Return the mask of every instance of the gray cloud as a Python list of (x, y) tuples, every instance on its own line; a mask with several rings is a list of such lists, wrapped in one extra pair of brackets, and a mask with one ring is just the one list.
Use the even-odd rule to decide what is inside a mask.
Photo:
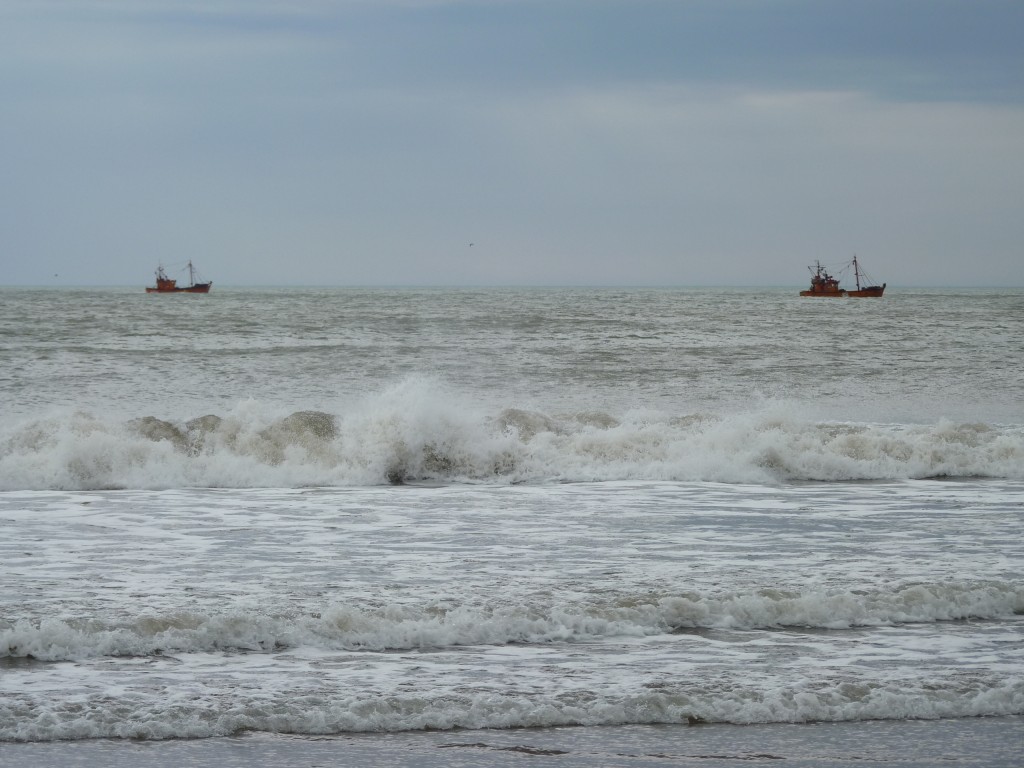
[(804, 262), (861, 253), (889, 283), (945, 284), (1024, 283), (1017, 204), (1024, 191), (1023, 55), (1012, 39), (1023, 15), (1016, 3), (898, 3), (729, 2), (401, 3), (99, 3), (12, 4), (0, 12), (0, 82), (10, 106), (0, 128), (6, 158), (0, 203), (10, 283), (44, 283), (55, 272), (71, 283), (133, 283), (147, 279), (155, 261), (199, 260), (218, 283), (534, 283), (783, 284), (802, 281)]

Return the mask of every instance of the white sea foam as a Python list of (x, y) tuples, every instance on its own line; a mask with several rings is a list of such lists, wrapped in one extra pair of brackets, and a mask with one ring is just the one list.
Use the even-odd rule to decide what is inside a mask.
[(896, 294), (880, 302), (809, 303), (788, 292), (696, 291), (267, 291), (225, 291), (208, 301), (167, 303), (123, 292), (16, 292), (9, 295), (0, 406), (0, 740), (112, 737), (169, 738), (265, 731), (313, 733), (434, 728), (673, 722), (784, 722), (1024, 714), (1021, 503), (1024, 474), (1020, 292)]
[(146, 615), (127, 622), (46, 618), (37, 623), (21, 620), (11, 625), (0, 622), (0, 657), (31, 658), (48, 661), (77, 660), (102, 656), (138, 656), (230, 650), (262, 652), (301, 647), (341, 650), (400, 650), (517, 643), (586, 642), (602, 638), (641, 637), (700, 628), (757, 629), (795, 627), (839, 630), (852, 627), (955, 620), (1005, 618), (1024, 613), (1024, 586), (1003, 582), (914, 584), (892, 590), (790, 593), (774, 590), (728, 595), (680, 595), (625, 597), (598, 604), (508, 604), (488, 608), (390, 605), (375, 609), (333, 605), (315, 616), (238, 610), (210, 615), (180, 612), (170, 615)]
[(156, 739), (213, 737), (253, 730), (284, 733), (323, 734), (465, 728), (496, 728), (721, 722), (745, 724), (916, 718), (927, 719), (1018, 714), (1024, 711), (1024, 678), (964, 680), (951, 676), (913, 685), (901, 680), (864, 682), (844, 677), (826, 683), (789, 685), (777, 679), (752, 674), (743, 679), (718, 680), (713, 683), (597, 691), (569, 688), (559, 693), (496, 692), (485, 690), (446, 691), (442, 694), (395, 692), (388, 695), (355, 696), (313, 689), (266, 692), (236, 691), (231, 695), (177, 694), (145, 696), (132, 692), (77, 696), (58, 702), (21, 694), (0, 699), (0, 741), (41, 741), (63, 739), (108, 738)]
[(794, 404), (770, 403), (744, 413), (677, 415), (643, 411), (614, 415), (594, 411), (548, 414), (511, 407), (489, 414), (433, 383), (412, 379), (337, 415), (313, 411), (283, 412), (247, 400), (221, 416), (201, 415), (184, 423), (165, 421), (156, 415), (128, 421), (82, 412), (62, 413), (5, 426), (0, 442), (0, 490), (209, 487), (286, 487), (367, 485), (415, 481), (540, 483), (554, 481), (659, 480), (750, 482), (871, 480), (948, 477), (1024, 478), (1024, 427), (942, 421), (929, 425), (898, 425), (807, 421)]

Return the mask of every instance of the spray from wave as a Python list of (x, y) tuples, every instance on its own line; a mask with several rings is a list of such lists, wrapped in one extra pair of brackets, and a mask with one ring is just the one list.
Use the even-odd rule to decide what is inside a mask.
[(741, 413), (672, 415), (647, 411), (614, 415), (594, 410), (551, 414), (511, 407), (486, 414), (434, 382), (409, 380), (338, 414), (307, 410), (285, 413), (250, 400), (221, 415), (199, 415), (181, 422), (152, 415), (127, 421), (84, 412), (62, 413), (7, 426), (0, 440), (0, 490), (90, 490), (123, 488), (359, 486), (419, 482), (541, 483), (627, 480), (777, 483), (791, 481), (842, 481), (948, 477), (1024, 478), (1024, 427), (980, 424), (893, 425), (813, 422), (792, 403), (770, 403)]

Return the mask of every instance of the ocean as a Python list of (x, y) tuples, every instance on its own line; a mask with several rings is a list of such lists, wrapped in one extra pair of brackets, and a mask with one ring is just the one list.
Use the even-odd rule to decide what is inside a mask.
[(907, 765), (1019, 766), (1024, 746), (1024, 289), (889, 289), (883, 299), (801, 299), (797, 289), (515, 288), (234, 288), (215, 285), (210, 295), (147, 295), (139, 288), (0, 289), (0, 765), (25, 766), (312, 766), (335, 765), (728, 766)]

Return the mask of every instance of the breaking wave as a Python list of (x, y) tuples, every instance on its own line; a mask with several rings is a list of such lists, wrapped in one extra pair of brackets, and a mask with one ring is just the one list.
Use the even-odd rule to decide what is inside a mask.
[[(621, 596), (599, 604), (472, 606), (457, 607), (390, 605), (367, 608), (335, 606), (307, 615), (235, 611), (212, 614), (143, 615), (117, 623), (56, 619), (0, 625), (0, 657), (9, 666), (70, 662), (100, 671), (115, 663), (143, 671), (154, 663), (167, 674), (183, 663), (190, 682), (181, 688), (158, 686), (159, 693), (127, 686), (117, 694), (85, 689), (56, 699), (44, 688), (11, 689), (0, 700), (0, 741), (112, 738), (155, 739), (213, 737), (251, 731), (318, 734), (464, 728), (498, 728), (671, 723), (760, 723), (1017, 715), (1024, 712), (1024, 678), (992, 670), (934, 672), (924, 677), (863, 677), (863, 670), (836, 666), (797, 682), (764, 666), (738, 672), (716, 667), (710, 675), (643, 673), (623, 684), (561, 676), (556, 686), (495, 685), (492, 679), (460, 676), (448, 686), (389, 688), (382, 679), (356, 687), (305, 673), (295, 677), (251, 678), (246, 685), (206, 686), (192, 679), (188, 664), (200, 664), (207, 653), (219, 676), (252, 673), (267, 659), (327, 664), (326, 669), (367, 669), (348, 652), (448, 650), (463, 653), (480, 646), (591, 643), (613, 638), (723, 630), (806, 628), (822, 632), (867, 626), (1011, 617), (1024, 613), (1024, 588), (1007, 582), (967, 582), (907, 585), (867, 592), (784, 593), (774, 590), (728, 595)], [(711, 634), (706, 642), (721, 643), (723, 638)]]
[(561, 642), (587, 642), (603, 638), (636, 637), (710, 629), (744, 630), (797, 627), (826, 630), (972, 619), (998, 619), (1024, 614), (1024, 586), (1005, 582), (967, 582), (909, 585), (871, 591), (828, 591), (788, 592), (772, 589), (728, 595), (680, 594), (625, 596), (597, 604), (509, 604), (492, 606), (388, 605), (372, 608), (336, 605), (312, 614), (272, 613), (239, 610), (219, 613), (148, 614), (118, 623), (89, 620), (44, 619), (40, 622), (0, 623), (0, 658), (30, 658), (46, 661), (71, 661), (106, 656), (139, 656), (226, 651), (259, 652), (305, 647), (333, 650), (386, 651)]
[(863, 682), (851, 676), (843, 679), (789, 686), (773, 681), (722, 679), (711, 685), (690, 684), (683, 686), (638, 685), (634, 691), (619, 693), (570, 688), (561, 693), (463, 690), (434, 695), (403, 691), (390, 695), (339, 693), (326, 699), (318, 689), (300, 690), (278, 695), (239, 691), (233, 696), (202, 695), (150, 697), (131, 692), (116, 698), (94, 695), (56, 704), (26, 693), (0, 699), (0, 741), (39, 741), (100, 738), (161, 739), (226, 736), (251, 731), (298, 734), (327, 734), (429, 730), (685, 723), (787, 723), (901, 719), (928, 719), (1012, 715), (1024, 712), (1024, 679), (936, 679), (926, 683), (900, 680)]
[(341, 414), (312, 411), (282, 413), (251, 400), (221, 415), (202, 415), (180, 422), (153, 415), (126, 421), (85, 412), (62, 413), (4, 426), (0, 441), (0, 490), (87, 490), (123, 488), (360, 486), (412, 482), (548, 483), (626, 480), (748, 482), (885, 480), (948, 477), (1024, 478), (1024, 427), (943, 421), (928, 425), (821, 423), (806, 419), (794, 404), (773, 403), (743, 413), (671, 415), (646, 411), (615, 415), (598, 411), (548, 413), (511, 407), (487, 414), (435, 387), (408, 381)]

